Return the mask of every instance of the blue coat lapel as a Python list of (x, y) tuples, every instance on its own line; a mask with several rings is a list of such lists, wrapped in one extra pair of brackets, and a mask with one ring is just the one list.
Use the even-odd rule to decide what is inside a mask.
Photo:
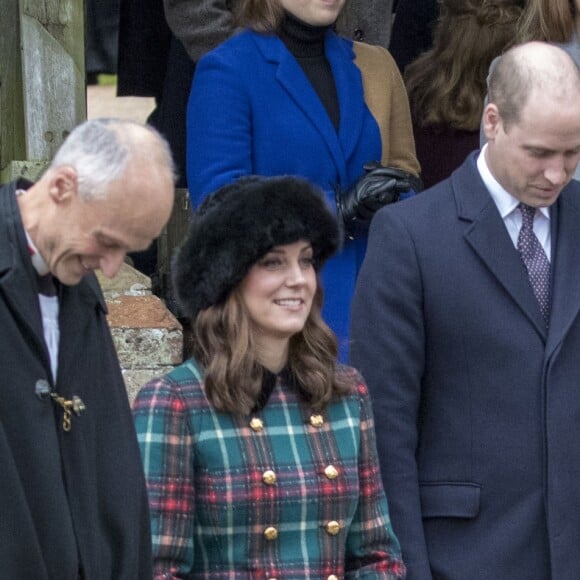
[[(359, 71), (353, 63), (354, 51), (333, 33), (329, 31), (326, 40), (326, 52), (335, 80), (340, 110), (340, 126), (338, 136), (320, 99), (298, 63), (278, 37), (271, 35), (263, 35), (256, 37), (256, 41), (265, 59), (277, 65), (276, 78), (279, 84), (318, 131), (324, 140), (337, 169), (342, 183), (347, 183), (346, 161), (356, 146), (363, 123), (364, 103), (360, 97), (362, 93), (362, 83)], [(350, 63), (345, 67), (345, 62)]]
[(579, 315), (580, 305), (580, 205), (578, 201), (580, 197), (580, 186), (574, 180), (562, 193), (558, 201), (551, 210), (552, 240), (552, 305), (549, 336), (547, 347), (547, 356), (551, 355), (554, 350), (560, 345), (570, 327)]
[(529, 281), (525, 267), (511, 240), (495, 204), (480, 177), (476, 167), (477, 153), (472, 155), (452, 176), (452, 186), (457, 206), (459, 219), (466, 221), (465, 239), (531, 322), (542, 337), (546, 340), (547, 332), (543, 318)]
[(351, 43), (347, 44), (340, 38), (332, 33), (328, 33), (326, 44), (326, 54), (331, 66), (336, 86), (340, 109), (340, 118), (339, 137), (342, 153), (345, 159), (349, 159), (353, 153), (361, 135), (366, 107), (363, 97), (363, 90), (362, 79), (360, 71), (354, 63), (355, 54)]

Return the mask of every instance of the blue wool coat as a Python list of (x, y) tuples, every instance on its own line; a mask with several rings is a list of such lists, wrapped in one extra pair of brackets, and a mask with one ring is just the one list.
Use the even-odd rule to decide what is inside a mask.
[[(250, 174), (271, 175), (293, 174), (308, 179), (323, 189), (330, 205), (335, 208), (335, 189), (348, 189), (363, 173), (363, 164), (382, 158), (382, 147), (379, 127), (364, 101), (361, 73), (355, 64), (352, 42), (329, 31), (326, 36), (325, 50), (335, 81), (340, 111), (340, 125), (337, 133), (322, 103), (297, 61), (278, 37), (246, 30), (232, 38), (200, 60), (193, 82), (187, 113), (187, 178), (193, 205), (197, 206), (206, 195), (241, 176)], [(366, 248), (366, 232), (362, 232), (355, 240), (346, 242), (341, 254), (327, 263), (322, 274), (325, 293), (324, 318), (338, 335), (343, 360), (347, 353), (350, 303), (356, 279)], [(417, 174), (418, 166), (415, 156), (408, 103), (402, 81), (393, 60), (391, 64), (391, 86), (385, 88), (390, 109), (389, 157), (394, 165)]]
[(548, 331), (522, 261), (478, 172), (474, 153), (448, 179), (414, 199), (378, 211), (371, 228), (369, 249), (353, 303), (352, 359), (368, 382), (379, 427), (378, 444), (382, 472), (395, 530), (399, 536), (410, 580), (444, 579), (449, 580), (578, 580), (580, 567), (580, 229), (580, 184), (572, 180), (550, 210), (552, 253), (552, 312)]

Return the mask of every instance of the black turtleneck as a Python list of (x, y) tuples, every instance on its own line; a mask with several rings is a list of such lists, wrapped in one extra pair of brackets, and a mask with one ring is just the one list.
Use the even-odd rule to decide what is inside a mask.
[(337, 131), (340, 123), (340, 113), (336, 88), (330, 65), (325, 55), (325, 37), (330, 26), (319, 27), (310, 25), (300, 20), (287, 11), (278, 29), (278, 35), (291, 53), (296, 59), (312, 85), (324, 106), (331, 121)]

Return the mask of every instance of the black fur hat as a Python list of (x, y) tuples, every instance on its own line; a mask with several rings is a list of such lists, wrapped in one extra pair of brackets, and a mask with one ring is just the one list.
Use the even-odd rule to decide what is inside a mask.
[(274, 247), (305, 239), (311, 241), (316, 269), (320, 269), (326, 259), (338, 250), (342, 237), (336, 220), (318, 189), (305, 180), (293, 177), (252, 177), (241, 178), (231, 185), (224, 186), (206, 199), (192, 217), (187, 237), (175, 256), (173, 267), (174, 290), (183, 315), (194, 319), (201, 310), (225, 300), (229, 294), (244, 278), (250, 267)]

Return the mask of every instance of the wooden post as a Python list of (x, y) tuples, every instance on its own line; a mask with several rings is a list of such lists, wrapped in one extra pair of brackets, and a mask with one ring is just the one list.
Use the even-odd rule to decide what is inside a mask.
[(86, 101), (84, 51), (84, 0), (2, 0), (2, 13), (0, 17), (0, 154), (0, 182), (6, 182), (20, 175), (34, 179), (52, 157), (69, 132), (78, 124), (86, 119)]

